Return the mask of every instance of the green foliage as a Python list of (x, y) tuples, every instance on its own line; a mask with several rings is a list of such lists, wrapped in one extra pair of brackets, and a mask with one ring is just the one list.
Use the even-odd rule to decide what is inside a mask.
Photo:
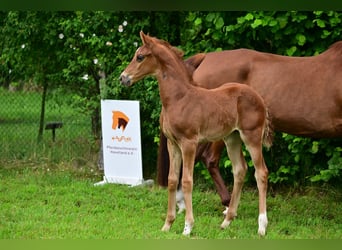
[(309, 179), (314, 182), (317, 181), (322, 181), (327, 182), (334, 178), (340, 177), (341, 176), (342, 168), (342, 159), (341, 155), (342, 149), (341, 147), (336, 147), (326, 151), (326, 155), (330, 157), (330, 158), (327, 163), (328, 164), (328, 168), (319, 168), (319, 174), (315, 175)]

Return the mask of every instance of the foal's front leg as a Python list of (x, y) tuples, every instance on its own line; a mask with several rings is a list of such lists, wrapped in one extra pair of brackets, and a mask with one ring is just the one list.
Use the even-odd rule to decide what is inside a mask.
[(182, 144), (181, 148), (182, 152), (183, 166), (182, 189), (184, 195), (185, 209), (185, 224), (183, 232), (183, 235), (190, 235), (193, 227), (194, 222), (192, 206), (192, 201), (193, 179), (193, 175), (195, 156), (197, 144), (198, 143), (188, 142)]
[(164, 226), (162, 227), (162, 231), (169, 231), (176, 217), (176, 194), (178, 183), (180, 171), (181, 163), (181, 152), (178, 146), (174, 143), (169, 140), (168, 141), (167, 143), (168, 147), (170, 163), (170, 166), (168, 178), (168, 207), (167, 214)]

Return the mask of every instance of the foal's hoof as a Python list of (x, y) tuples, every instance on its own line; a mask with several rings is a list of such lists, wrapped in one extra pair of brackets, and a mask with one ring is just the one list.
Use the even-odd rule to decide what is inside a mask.
[(226, 219), (225, 218), (220, 227), (222, 229), (224, 229), (230, 225), (231, 221)]
[(192, 230), (192, 225), (188, 223), (185, 223), (184, 229), (183, 232), (184, 237), (185, 236), (189, 236)]
[(258, 234), (263, 237), (264, 237), (266, 233), (266, 229), (264, 228), (259, 228), (258, 230)]
[(164, 225), (161, 230), (161, 231), (168, 232), (170, 230), (171, 226), (172, 225), (165, 224)]
[(265, 236), (266, 232), (266, 228), (267, 228), (268, 221), (266, 213), (262, 214), (259, 214), (258, 223), (259, 227), (258, 228), (258, 234), (261, 236)]

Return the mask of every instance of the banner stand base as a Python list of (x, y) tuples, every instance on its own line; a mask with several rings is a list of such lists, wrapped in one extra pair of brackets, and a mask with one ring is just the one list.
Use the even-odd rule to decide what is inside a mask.
[[(145, 186), (152, 187), (154, 184), (154, 180), (150, 179), (146, 180), (142, 180), (142, 183), (135, 185), (129, 185), (132, 187), (140, 187)], [(101, 186), (107, 184), (120, 184), (122, 183), (118, 183), (108, 182), (108, 181), (105, 176), (104, 176), (102, 181), (95, 183), (94, 186)]]
[(94, 186), (100, 186), (110, 183), (105, 179), (107, 178), (103, 177), (103, 180), (94, 184)]

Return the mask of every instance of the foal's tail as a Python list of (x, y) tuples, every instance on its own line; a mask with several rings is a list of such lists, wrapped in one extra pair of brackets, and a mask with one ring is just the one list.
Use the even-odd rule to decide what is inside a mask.
[(263, 145), (268, 148), (270, 148), (272, 146), (274, 134), (272, 121), (271, 118), (271, 114), (270, 114), (268, 109), (266, 109), (266, 122), (264, 131), (263, 136)]
[(160, 138), (158, 151), (157, 166), (157, 180), (159, 185), (163, 187), (167, 187), (168, 185), (169, 164), (169, 156), (167, 146), (167, 139), (161, 130), (160, 134)]

